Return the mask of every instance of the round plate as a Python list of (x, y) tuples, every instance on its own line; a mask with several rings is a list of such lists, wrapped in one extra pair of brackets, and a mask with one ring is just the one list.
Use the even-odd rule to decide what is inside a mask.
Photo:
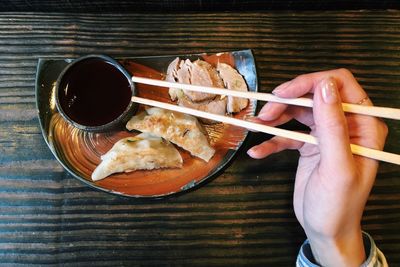
[[(178, 147), (184, 161), (182, 169), (164, 169), (114, 174), (100, 181), (94, 182), (90, 178), (93, 171), (100, 162), (100, 156), (106, 153), (119, 139), (138, 134), (124, 130), (102, 133), (94, 133), (84, 132), (73, 127), (60, 116), (55, 105), (54, 86), (59, 74), (71, 60), (67, 59), (39, 59), (36, 80), (36, 99), (41, 129), (45, 140), (52, 152), (65, 169), (78, 179), (95, 188), (111, 193), (132, 197), (162, 197), (187, 190), (214, 176), (229, 163), (244, 141), (248, 133), (246, 129), (221, 123), (204, 126), (210, 138), (210, 143), (217, 151), (209, 163), (193, 156)], [(209, 55), (205, 54), (178, 56), (181, 58), (195, 60), (200, 58), (214, 65), (218, 62), (226, 63), (236, 68), (244, 77), (250, 91), (257, 91), (257, 75), (253, 56), (250, 50), (234, 51)], [(132, 75), (158, 79), (164, 79), (167, 67), (178, 55), (170, 56), (130, 58), (119, 60), (122, 64)], [(136, 84), (139, 96), (163, 102), (171, 102), (167, 88)], [(256, 101), (250, 101), (248, 108), (233, 116), (242, 120), (247, 116), (254, 116), (256, 107)]]

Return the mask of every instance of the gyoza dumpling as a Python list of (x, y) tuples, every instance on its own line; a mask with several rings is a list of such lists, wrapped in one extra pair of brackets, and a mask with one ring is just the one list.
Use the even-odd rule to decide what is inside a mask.
[(126, 126), (128, 130), (137, 130), (143, 132), (148, 132), (162, 137), (190, 152), (194, 156), (198, 157), (208, 162), (212, 157), (214, 155), (215, 151), (209, 144), (203, 128), (195, 117), (185, 114), (170, 111), (154, 107), (153, 107), (131, 118), (131, 119)]
[(143, 133), (134, 137), (130, 137), (122, 139), (115, 143), (113, 147), (105, 154), (101, 157), (102, 161), (97, 167), (92, 174), (92, 181), (98, 181), (114, 173), (122, 172), (126, 172), (138, 170), (149, 170), (161, 168), (181, 168), (183, 160), (180, 154), (174, 146), (169, 142), (157, 136), (147, 133)]

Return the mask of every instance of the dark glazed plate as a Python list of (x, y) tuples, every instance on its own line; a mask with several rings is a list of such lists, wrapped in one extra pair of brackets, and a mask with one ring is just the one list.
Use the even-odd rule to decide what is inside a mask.
[[(138, 134), (134, 132), (129, 132), (123, 129), (105, 133), (93, 133), (81, 131), (67, 123), (58, 113), (55, 103), (54, 86), (59, 74), (71, 60), (67, 59), (39, 59), (38, 63), (36, 81), (36, 99), (41, 129), (45, 140), (52, 152), (65, 169), (78, 179), (95, 188), (111, 193), (131, 197), (162, 197), (187, 190), (214, 176), (219, 172), (232, 160), (248, 134), (247, 130), (242, 128), (225, 124), (206, 125), (205, 128), (210, 138), (210, 143), (216, 150), (214, 157), (207, 163), (200, 159), (192, 157), (189, 153), (178, 148), (184, 161), (183, 167), (179, 169), (167, 169), (114, 174), (100, 181), (93, 182), (90, 177), (93, 171), (100, 162), (100, 156), (106, 153), (118, 139)], [(244, 76), (250, 91), (257, 91), (257, 77), (254, 59), (251, 50), (211, 54), (185, 55), (179, 57), (194, 60), (200, 58), (212, 64), (222, 62), (232, 65)], [(124, 67), (133, 75), (158, 79), (164, 78), (168, 64), (178, 56), (128, 58), (119, 60)], [(168, 89), (159, 87), (136, 84), (139, 96), (165, 102), (171, 102), (168, 95)], [(240, 119), (255, 115), (256, 101), (250, 101), (249, 107), (233, 116)]]

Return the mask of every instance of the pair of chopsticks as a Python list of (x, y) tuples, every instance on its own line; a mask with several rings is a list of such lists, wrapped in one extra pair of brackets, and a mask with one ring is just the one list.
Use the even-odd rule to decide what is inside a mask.
[[(229, 117), (210, 113), (193, 109), (133, 96), (131, 101), (137, 103), (161, 108), (174, 111), (192, 115), (194, 116), (221, 122), (269, 134), (312, 144), (318, 144), (317, 138), (311, 135), (287, 130)], [(133, 76), (132, 81), (138, 83), (169, 88), (177, 88), (186, 90), (239, 97), (264, 101), (268, 101), (306, 107), (312, 107), (313, 103), (312, 99), (304, 98), (288, 99), (280, 98), (268, 93), (261, 93), (238, 91), (218, 88), (198, 86), (194, 85), (177, 83), (158, 80)], [(355, 104), (343, 103), (343, 110), (347, 112), (378, 117), (400, 120), (400, 109), (382, 107), (357, 105)], [(369, 148), (353, 144), (351, 144), (351, 150), (353, 154), (367, 157), (373, 159), (400, 165), (400, 155)]]

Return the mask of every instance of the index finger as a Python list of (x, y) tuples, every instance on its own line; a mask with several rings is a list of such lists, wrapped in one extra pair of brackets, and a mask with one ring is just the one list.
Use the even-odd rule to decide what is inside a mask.
[(283, 98), (295, 98), (303, 96), (308, 93), (314, 93), (314, 89), (321, 81), (330, 77), (334, 78), (336, 82), (343, 102), (352, 103), (358, 103), (362, 100), (364, 100), (364, 104), (368, 105), (372, 105), (372, 103), (368, 98), (366, 100), (367, 94), (357, 81), (353, 75), (349, 70), (342, 68), (343, 69), (338, 69), (318, 72), (307, 74), (300, 75), (295, 78), (289, 82), (283, 84), (277, 87), (273, 92), (276, 95)]

